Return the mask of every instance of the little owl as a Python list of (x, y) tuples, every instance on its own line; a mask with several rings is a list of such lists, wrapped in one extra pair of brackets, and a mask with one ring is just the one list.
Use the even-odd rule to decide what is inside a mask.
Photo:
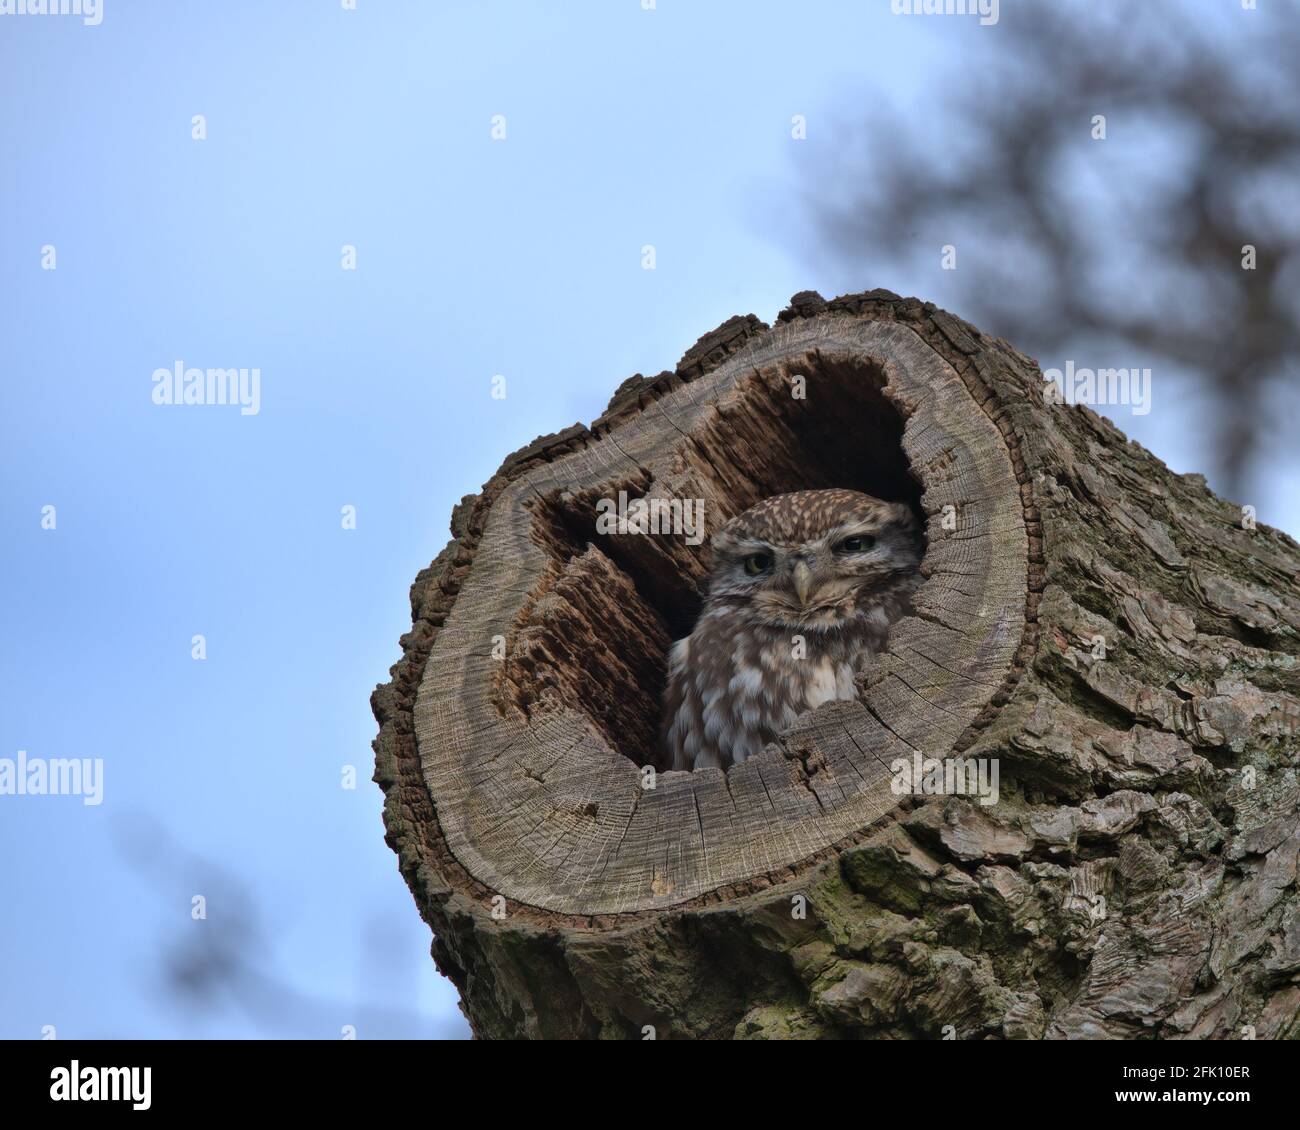
[(726, 768), (756, 754), (800, 715), (828, 701), (855, 697), (854, 677), (867, 659), (881, 650), (892, 624), (910, 611), (911, 595), (920, 584), (921, 547), (913, 515), (907, 505), (885, 502), (854, 490), (834, 489), (791, 493), (767, 498), (734, 518), (713, 535), (711, 576), (701, 617), (690, 636), (675, 643), (669, 654), (664, 736), (673, 769)]

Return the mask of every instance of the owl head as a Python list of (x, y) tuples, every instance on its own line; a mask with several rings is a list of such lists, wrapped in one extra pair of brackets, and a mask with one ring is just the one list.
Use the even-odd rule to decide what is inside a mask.
[(904, 577), (915, 578), (921, 559), (921, 545), (914, 516), (906, 504), (886, 502), (845, 488), (796, 492), (769, 497), (729, 521), (710, 539), (713, 555), (707, 605), (744, 608), (753, 621), (784, 629), (831, 629), (873, 612), (881, 594)]

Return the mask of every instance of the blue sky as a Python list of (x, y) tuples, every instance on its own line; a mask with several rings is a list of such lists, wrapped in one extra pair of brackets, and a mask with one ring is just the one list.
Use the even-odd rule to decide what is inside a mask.
[[(445, 544), (450, 507), (532, 437), (596, 416), (624, 376), (671, 367), (695, 338), (736, 312), (771, 319), (794, 291), (891, 288), (941, 300), (935, 279), (823, 264), (800, 211), (799, 170), (838, 141), (846, 107), (874, 85), (923, 106), (934, 74), (975, 65), (996, 30), (967, 21), (893, 18), (886, 3), (762, 3), (436, 3), (393, 0), (189, 3), (107, 0), (99, 27), (68, 17), (0, 16), (0, 454), (8, 622), (0, 642), (0, 757), (103, 759), (104, 803), (90, 807), (71, 797), (0, 797), (0, 1037), (198, 1036), (365, 1035), (467, 1035), (450, 986), (433, 971), (428, 936), (382, 837), (380, 792), (371, 782), (369, 691), (397, 658), (411, 579)], [(260, 370), (261, 410), (153, 404), (151, 373), (176, 364)], [(174, 976), (188, 952), (242, 953), (240, 992), (182, 993)], [(1142, 438), (1179, 469), (1195, 469), (1196, 445), (1174, 431)], [(794, 114), (808, 117), (807, 141), (790, 138)], [(356, 247), (357, 270), (340, 269), (343, 244)], [(492, 140), (492, 116), (506, 116), (506, 140)], [(207, 920), (191, 918), (193, 896), (207, 898)], [(195, 634), (206, 637), (207, 659), (190, 657)], [(642, 270), (643, 245), (655, 246), (656, 270)], [(42, 507), (56, 507), (57, 528), (42, 529)], [(342, 507), (356, 507), (356, 529), (341, 528)], [(206, 117), (207, 140), (191, 138), (196, 114)], [(506, 399), (491, 397), (493, 376), (506, 376)], [(356, 790), (340, 787), (347, 765), (357, 767)], [(45, 245), (55, 247), (56, 270), (41, 269)]]

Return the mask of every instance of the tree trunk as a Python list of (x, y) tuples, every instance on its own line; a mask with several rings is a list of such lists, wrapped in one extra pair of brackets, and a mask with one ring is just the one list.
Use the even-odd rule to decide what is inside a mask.
[[(803, 292), (771, 327), (736, 317), (702, 339), (672, 372), (625, 381), (599, 421), (533, 442), (452, 513), (452, 542), (412, 585), (413, 624), (391, 682), (375, 690), (377, 781), (385, 791), (387, 838), (434, 937), (433, 953), (479, 1037), (1171, 1038), (1300, 1036), (1300, 831), (1297, 543), (1209, 492), (1199, 475), (1176, 475), (1089, 409), (1054, 403), (1034, 362), (932, 305), (879, 291), (827, 301)], [(852, 700), (819, 707), (756, 757), (728, 771), (665, 772), (657, 737), (666, 650), (698, 612), (705, 546), (683, 532), (601, 531), (602, 499), (702, 500), (707, 533), (767, 494), (839, 485), (913, 503), (928, 523), (924, 585)]]

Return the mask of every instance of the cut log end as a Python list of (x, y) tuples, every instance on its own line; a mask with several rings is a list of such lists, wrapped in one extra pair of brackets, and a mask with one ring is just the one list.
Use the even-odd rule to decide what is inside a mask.
[[(788, 874), (898, 806), (890, 766), (899, 757), (944, 757), (964, 739), (1011, 677), (1026, 625), (1030, 557), (1023, 484), (1005, 438), (978, 393), (913, 328), (829, 311), (705, 346), (711, 357), (691, 374), (637, 390), (637, 404), (513, 475), (478, 516), (482, 534), (461, 551), (471, 559), (425, 664), (414, 708), (415, 743), (441, 836), (464, 872), (511, 903), (571, 916), (629, 914), (691, 902)], [(672, 641), (688, 633), (699, 608), (706, 535), (765, 496), (824, 487), (846, 487), (910, 503), (924, 519), (928, 545), (915, 615), (896, 624), (857, 701), (830, 704), (804, 716), (759, 755), (728, 771), (666, 772), (658, 734), (666, 653)], [(658, 503), (638, 520), (635, 507)]]

